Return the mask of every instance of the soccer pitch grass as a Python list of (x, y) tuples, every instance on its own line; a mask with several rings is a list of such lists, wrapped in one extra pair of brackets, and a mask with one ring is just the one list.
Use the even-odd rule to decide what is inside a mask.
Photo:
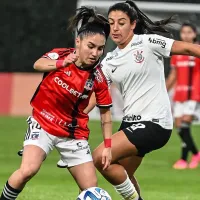
[[(193, 170), (176, 171), (172, 169), (172, 165), (180, 155), (180, 142), (175, 132), (174, 132), (168, 144), (162, 149), (154, 152), (146, 156), (141, 166), (137, 171), (136, 176), (140, 184), (143, 198), (146, 200), (200, 200), (200, 168)], [(44, 163), (39, 172), (27, 185), (26, 187), (20, 195), (18, 199), (21, 200), (75, 200), (78, 195), (78, 187), (69, 173), (66, 169), (60, 169), (55, 166), (60, 157), (56, 151), (53, 151)], [(21, 159), (17, 154), (17, 152), (21, 147), (24, 136), (27, 126), (24, 118), (0, 117), (0, 189), (1, 191), (10, 174), (19, 167)], [(100, 125), (99, 121), (91, 121), (90, 124), (91, 133), (90, 140), (90, 144), (92, 149), (98, 145), (102, 140)], [(111, 195), (113, 200), (119, 200), (120, 198), (109, 183), (98, 173), (99, 186), (105, 189)], [(193, 134), (199, 147), (200, 145), (200, 126), (193, 126)], [(120, 123), (115, 122), (113, 129), (116, 131)]]

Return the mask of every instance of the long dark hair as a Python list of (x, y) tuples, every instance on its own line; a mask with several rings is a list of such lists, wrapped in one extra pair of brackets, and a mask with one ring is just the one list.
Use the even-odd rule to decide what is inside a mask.
[(125, 1), (127, 2), (119, 3), (117, 3), (111, 6), (108, 11), (108, 16), (110, 12), (118, 10), (119, 11), (121, 11), (125, 13), (129, 16), (130, 20), (131, 23), (135, 21), (136, 19), (136, 28), (134, 29), (134, 33), (139, 34), (157, 34), (169, 37), (173, 36), (172, 35), (166, 28), (166, 24), (167, 25), (171, 23), (176, 23), (176, 21), (175, 16), (172, 16), (167, 19), (162, 20), (158, 21), (153, 21), (142, 12), (133, 1), (129, 0)]
[[(197, 27), (195, 25), (188, 21), (185, 21), (181, 26), (180, 31), (185, 27), (190, 27), (194, 32), (195, 33), (197, 34)], [(197, 35), (193, 40), (193, 42), (197, 42)]]
[(77, 14), (73, 17), (70, 20), (70, 24), (68, 28), (76, 30), (81, 39), (85, 36), (90, 35), (96, 34), (98, 33), (105, 36), (106, 40), (108, 38), (110, 31), (110, 26), (108, 21), (103, 15), (99, 14), (98, 15), (94, 9), (95, 8), (91, 8), (84, 6), (83, 6), (75, 11), (77, 11)]

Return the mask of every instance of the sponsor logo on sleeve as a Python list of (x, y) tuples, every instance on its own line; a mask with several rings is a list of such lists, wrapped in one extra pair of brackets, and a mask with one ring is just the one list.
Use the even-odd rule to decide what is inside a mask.
[(166, 46), (166, 41), (158, 38), (153, 38), (149, 37), (149, 43), (156, 44), (161, 46), (161, 48), (165, 48)]
[(94, 72), (95, 78), (99, 83), (103, 82), (103, 78), (99, 70), (97, 70)]
[(54, 60), (58, 59), (59, 57), (58, 53), (52, 52), (50, 53), (48, 53), (48, 57)]

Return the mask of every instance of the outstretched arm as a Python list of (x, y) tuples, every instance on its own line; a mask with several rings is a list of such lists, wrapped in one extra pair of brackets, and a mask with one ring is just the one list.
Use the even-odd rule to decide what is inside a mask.
[(196, 44), (194, 44), (186, 42), (178, 41), (174, 41), (173, 46), (172, 44), (171, 54), (182, 55), (189, 55), (197, 57), (200, 57), (200, 45)]
[(55, 70), (59, 68), (65, 67), (71, 63), (76, 61), (78, 58), (79, 57), (75, 54), (72, 53), (70, 54), (63, 60), (53, 60), (46, 58), (41, 58), (37, 60), (34, 64), (34, 66), (33, 66), (35, 70), (43, 72), (49, 72)]

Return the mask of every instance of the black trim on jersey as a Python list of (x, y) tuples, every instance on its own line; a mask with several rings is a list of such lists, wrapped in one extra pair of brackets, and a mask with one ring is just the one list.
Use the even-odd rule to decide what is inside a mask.
[[(69, 135), (69, 137), (74, 139), (75, 137), (74, 132), (75, 134), (75, 130), (78, 124), (77, 123), (77, 118), (76, 118), (78, 114), (78, 108), (80, 104), (83, 99), (82, 100), (81, 96), (86, 95), (88, 95), (91, 90), (88, 90), (84, 88), (84, 90), (82, 94), (78, 99), (74, 106), (73, 111), (71, 115), (72, 118), (71, 127), (68, 127)], [(94, 81), (95, 77), (95, 74), (94, 73), (95, 69), (93, 69), (90, 74), (87, 80), (86, 81), (89, 79), (93, 81)]]
[(59, 58), (62, 58), (66, 56), (66, 54), (69, 55), (69, 54), (74, 52), (75, 49), (73, 48), (67, 48), (66, 50), (62, 51), (61, 50), (61, 54), (59, 51), (58, 55), (59, 53)]
[(106, 105), (100, 105), (96, 104), (97, 107), (100, 108), (111, 108), (112, 106), (112, 104)]
[(95, 62), (94, 65), (93, 65), (89, 67), (81, 67), (77, 66), (74, 62), (74, 64), (79, 70), (88, 71), (94, 69), (98, 66), (99, 66), (100, 62), (99, 60)]
[[(189, 101), (191, 99), (192, 91), (193, 87), (192, 89), (192, 82), (193, 72), (194, 66), (190, 66), (190, 64), (187, 66), (189, 67), (188, 78), (188, 95), (187, 93), (188, 97), (187, 97)], [(190, 59), (189, 57), (189, 62), (194, 61), (194, 58)]]
[(31, 102), (32, 102), (34, 98), (35, 98), (39, 91), (41, 85), (43, 81), (48, 75), (50, 72), (45, 72), (43, 75), (42, 81), (40, 83), (37, 88), (30, 101)]

